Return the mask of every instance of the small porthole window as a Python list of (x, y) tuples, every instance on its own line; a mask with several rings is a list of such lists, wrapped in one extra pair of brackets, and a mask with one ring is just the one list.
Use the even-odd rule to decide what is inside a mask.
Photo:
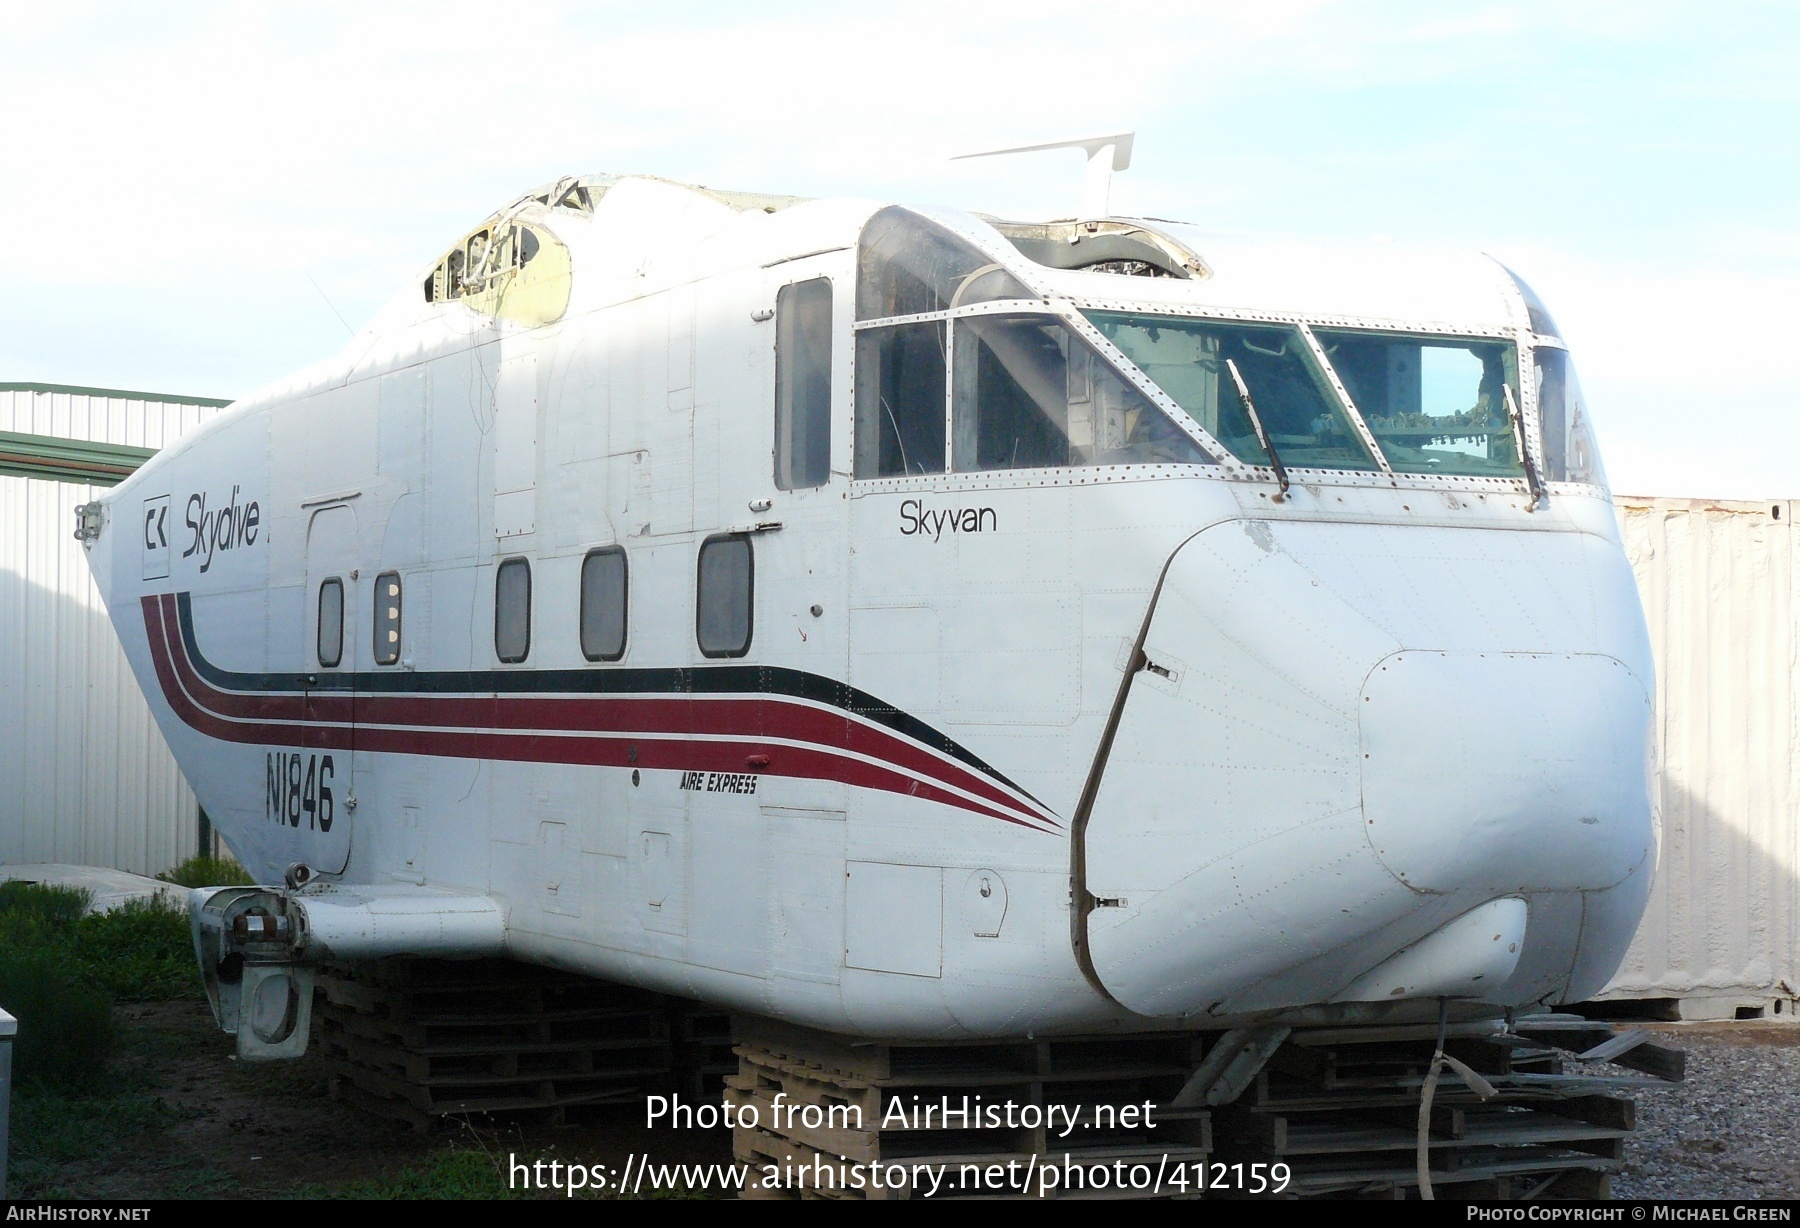
[(522, 663), (528, 655), (530, 644), (531, 580), (529, 561), (522, 558), (512, 558), (501, 563), (496, 574), (494, 639), (496, 655), (502, 663)]
[(710, 657), (739, 657), (747, 653), (752, 638), (753, 558), (750, 538), (742, 535), (723, 535), (707, 539), (701, 546), (698, 562), (696, 616), (697, 639), (703, 655)]
[(399, 573), (390, 571), (377, 576), (375, 588), (373, 655), (376, 665), (393, 665), (399, 660), (401, 647), (401, 610), (402, 588)]
[(590, 551), (583, 561), (580, 584), (580, 637), (583, 656), (590, 661), (617, 661), (623, 657), (626, 645), (628, 600), (628, 573), (626, 555), (622, 548), (614, 546)]
[(319, 587), (317, 618), (316, 653), (319, 666), (327, 668), (336, 668), (342, 660), (344, 605), (344, 591), (341, 579), (333, 577), (324, 580)]

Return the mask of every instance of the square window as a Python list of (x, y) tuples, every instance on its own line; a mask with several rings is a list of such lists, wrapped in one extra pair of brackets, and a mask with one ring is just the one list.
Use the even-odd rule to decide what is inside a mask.
[(341, 579), (334, 577), (323, 580), (319, 588), (316, 653), (319, 665), (326, 668), (335, 668), (341, 663), (343, 643), (344, 591)]
[(582, 564), (580, 587), (580, 636), (583, 655), (590, 661), (617, 661), (623, 657), (626, 643), (628, 599), (628, 572), (625, 551), (618, 546), (589, 551)]
[(750, 539), (741, 535), (726, 535), (707, 539), (701, 546), (698, 563), (697, 590), (697, 639), (703, 654), (709, 657), (734, 657), (746, 654), (752, 638), (753, 556)]
[(530, 644), (531, 584), (530, 563), (524, 558), (512, 558), (501, 563), (496, 574), (494, 640), (497, 658), (504, 663), (517, 663), (526, 660)]

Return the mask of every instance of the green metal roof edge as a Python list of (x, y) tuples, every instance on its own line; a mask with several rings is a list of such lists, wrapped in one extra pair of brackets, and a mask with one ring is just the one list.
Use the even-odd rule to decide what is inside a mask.
[(194, 405), (208, 407), (225, 407), (233, 403), (231, 400), (137, 391), (42, 383), (16, 382), (0, 382), (0, 392), (16, 391), (71, 394), (164, 403)]
[(0, 474), (99, 486), (117, 485), (156, 453), (157, 449), (0, 431)]

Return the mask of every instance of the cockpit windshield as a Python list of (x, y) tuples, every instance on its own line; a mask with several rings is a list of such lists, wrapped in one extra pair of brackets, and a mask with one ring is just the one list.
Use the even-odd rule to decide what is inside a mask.
[(1510, 387), (1518, 402), (1517, 350), (1511, 342), (1399, 334), (1315, 329), (1317, 340), (1393, 469), (1400, 472), (1519, 478), (1524, 474), (1505, 390)]
[(1378, 466), (1322, 374), (1297, 326), (1251, 324), (1150, 314), (1090, 311), (1087, 318), (1131, 361), (1239, 459), (1249, 464), (1268, 464), (1268, 456), (1226, 366), (1228, 360), (1237, 365), (1272, 442), (1287, 466), (1347, 470), (1375, 470)]
[[(868, 479), (1007, 470), (1126, 465), (1210, 465), (1228, 451), (1242, 463), (1272, 469), (1286, 492), (1288, 468), (1523, 481), (1535, 497), (1544, 481), (1605, 484), (1585, 406), (1554, 322), (1529, 288), (1519, 283), (1534, 333), (1528, 353), (1506, 328), (1488, 336), (1179, 315), (1156, 310), (1083, 309), (1091, 330), (1069, 315), (1071, 305), (1026, 279), (975, 232), (961, 233), (913, 211), (897, 207), (879, 210), (866, 222), (860, 241), (856, 303), (855, 478)], [(1521, 455), (1526, 432), (1542, 426), (1542, 442)]]

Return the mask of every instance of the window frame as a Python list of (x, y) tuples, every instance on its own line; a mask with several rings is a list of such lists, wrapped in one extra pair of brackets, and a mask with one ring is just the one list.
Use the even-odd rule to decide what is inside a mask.
[[(949, 344), (947, 472), (959, 475), (1041, 473), (1139, 466), (1211, 466), (1217, 464), (1194, 437), (1191, 414), (1170, 412), (1137, 385), (1102, 348), (1060, 312), (1028, 309), (1015, 311), (987, 310), (952, 315)], [(986, 422), (981, 359), (983, 352), (997, 355), (992, 341), (1005, 330), (1020, 327), (1040, 331), (1060, 349), (1060, 371), (1065, 390), (1070, 376), (1083, 363), (1088, 385), (1087, 442), (1075, 433), (1077, 400), (1066, 402), (1061, 422), (1037, 408), (1060, 441), (1065, 460), (1033, 464), (985, 464), (981, 462), (982, 434)], [(1123, 397), (1136, 398), (1144, 412), (1153, 416), (1193, 454), (1185, 457), (1126, 458), (1107, 446), (1102, 382), (1111, 380)], [(1113, 454), (1115, 459), (1078, 459), (1077, 449), (1085, 449), (1092, 457)]]
[[(521, 555), (508, 557), (499, 561), (494, 574), (494, 603), (493, 640), (496, 659), (503, 664), (521, 664), (528, 659), (531, 647), (532, 633), (533, 580), (530, 558)], [(525, 578), (524, 643), (517, 657), (504, 654), (500, 641), (501, 619), (500, 610), (502, 574), (508, 569), (516, 566), (523, 566)]]
[[(320, 668), (335, 669), (341, 667), (344, 650), (344, 635), (347, 604), (344, 581), (340, 576), (330, 576), (321, 580), (317, 593), (315, 615), (315, 658)], [(332, 657), (328, 662), (323, 651), (325, 626), (324, 611), (325, 593), (329, 587), (337, 592), (336, 641)]]
[[(740, 532), (725, 532), (710, 535), (703, 540), (696, 555), (695, 611), (694, 624), (696, 644), (703, 656), (712, 659), (734, 659), (746, 656), (754, 642), (755, 628), (755, 551), (751, 534)], [(701, 631), (703, 602), (704, 560), (709, 548), (724, 542), (742, 542), (748, 559), (745, 630), (742, 646), (734, 650), (713, 650), (706, 647)]]
[[(625, 657), (630, 641), (630, 567), (628, 554), (622, 545), (612, 545), (592, 548), (584, 554), (578, 576), (577, 638), (583, 657), (590, 662), (617, 662)], [(585, 633), (588, 595), (586, 580), (588, 563), (598, 557), (614, 555), (620, 557), (622, 582), (620, 587), (621, 631), (618, 651), (613, 654), (594, 654), (589, 652)]]
[[(954, 358), (950, 317), (940, 314), (858, 327), (854, 335), (856, 384), (853, 395), (856, 407), (852, 425), (853, 440), (852, 477), (859, 481), (887, 481), (941, 477), (951, 472), (949, 451), (952, 374)], [(906, 451), (901, 419), (881, 394), (882, 380), (887, 371), (881, 348), (887, 340), (906, 330), (936, 328), (936, 344), (942, 366), (937, 397), (939, 426), (934, 463), (913, 472)], [(903, 467), (896, 473), (879, 472), (884, 409), (901, 453)]]
[[(1218, 420), (1207, 422), (1206, 415), (1190, 408), (1145, 366), (1139, 365), (1140, 357), (1107, 330), (1112, 324), (1155, 329), (1146, 322), (1165, 318), (1174, 331), (1190, 325), (1201, 331), (1237, 335), (1237, 343), (1251, 351), (1285, 359), (1297, 370), (1297, 384), (1316, 399), (1316, 409), (1341, 420), (1344, 451), (1360, 449), (1367, 464), (1316, 464), (1291, 452), (1285, 468), (1309, 473), (1359, 475), (1391, 479), (1393, 472), (1307, 323), (1277, 318), (1243, 318), (1199, 312), (1177, 313), (1108, 306), (1081, 306), (1083, 317), (1145, 382), (1160, 389), (1188, 423), (1238, 465), (1253, 470), (1273, 471), (1266, 445), (1238, 394), (1228, 392), (1230, 383), (1219, 383), (1219, 403), (1233, 405), (1245, 431), (1232, 435), (1221, 413)], [(1254, 394), (1260, 386), (1263, 392), (1260, 416), (1266, 421), (1271, 439), (1283, 433), (1268, 386), (1256, 370), (1247, 370), (1243, 378)], [(1280, 348), (1266, 352), (1244, 334), (1280, 334)], [(1225, 343), (1219, 340), (1218, 379), (1224, 381)], [(1251, 355), (1240, 353), (1238, 361), (1250, 367)], [(1284, 440), (1282, 450), (1295, 446)]]
[[(1352, 395), (1350, 384), (1326, 345), (1362, 338), (1389, 344), (1416, 342), (1422, 351), (1428, 348), (1473, 351), (1476, 346), (1500, 346), (1504, 385), (1511, 388), (1517, 406), (1525, 406), (1526, 352), (1515, 337), (1499, 333), (1462, 330), (1452, 333), (1392, 327), (1321, 325), (1303, 325), (1335, 392), (1361, 430), (1366, 432), (1365, 444), (1373, 449), (1386, 471), (1398, 476), (1427, 477), (1439, 480), (1478, 480), (1518, 484), (1527, 481), (1526, 452), (1531, 432), (1528, 422), (1522, 439), (1513, 429), (1509, 415), (1504, 433), (1513, 437), (1519, 465), (1516, 472), (1473, 473), (1464, 471), (1442, 471), (1418, 467), (1396, 447), (1390, 454), (1389, 443), (1399, 443), (1374, 425), (1372, 408)], [(1510, 359), (1510, 376), (1504, 369)]]
[[(403, 643), (403, 582), (397, 569), (380, 572), (375, 579), (375, 592), (372, 607), (372, 659), (376, 666), (393, 666), (399, 662)], [(394, 616), (391, 628), (384, 628), (382, 614), (384, 602), (382, 591), (384, 584), (391, 580), (397, 590), (394, 600)], [(391, 654), (384, 656), (385, 645), (382, 636), (383, 629), (391, 629), (394, 633)]]

